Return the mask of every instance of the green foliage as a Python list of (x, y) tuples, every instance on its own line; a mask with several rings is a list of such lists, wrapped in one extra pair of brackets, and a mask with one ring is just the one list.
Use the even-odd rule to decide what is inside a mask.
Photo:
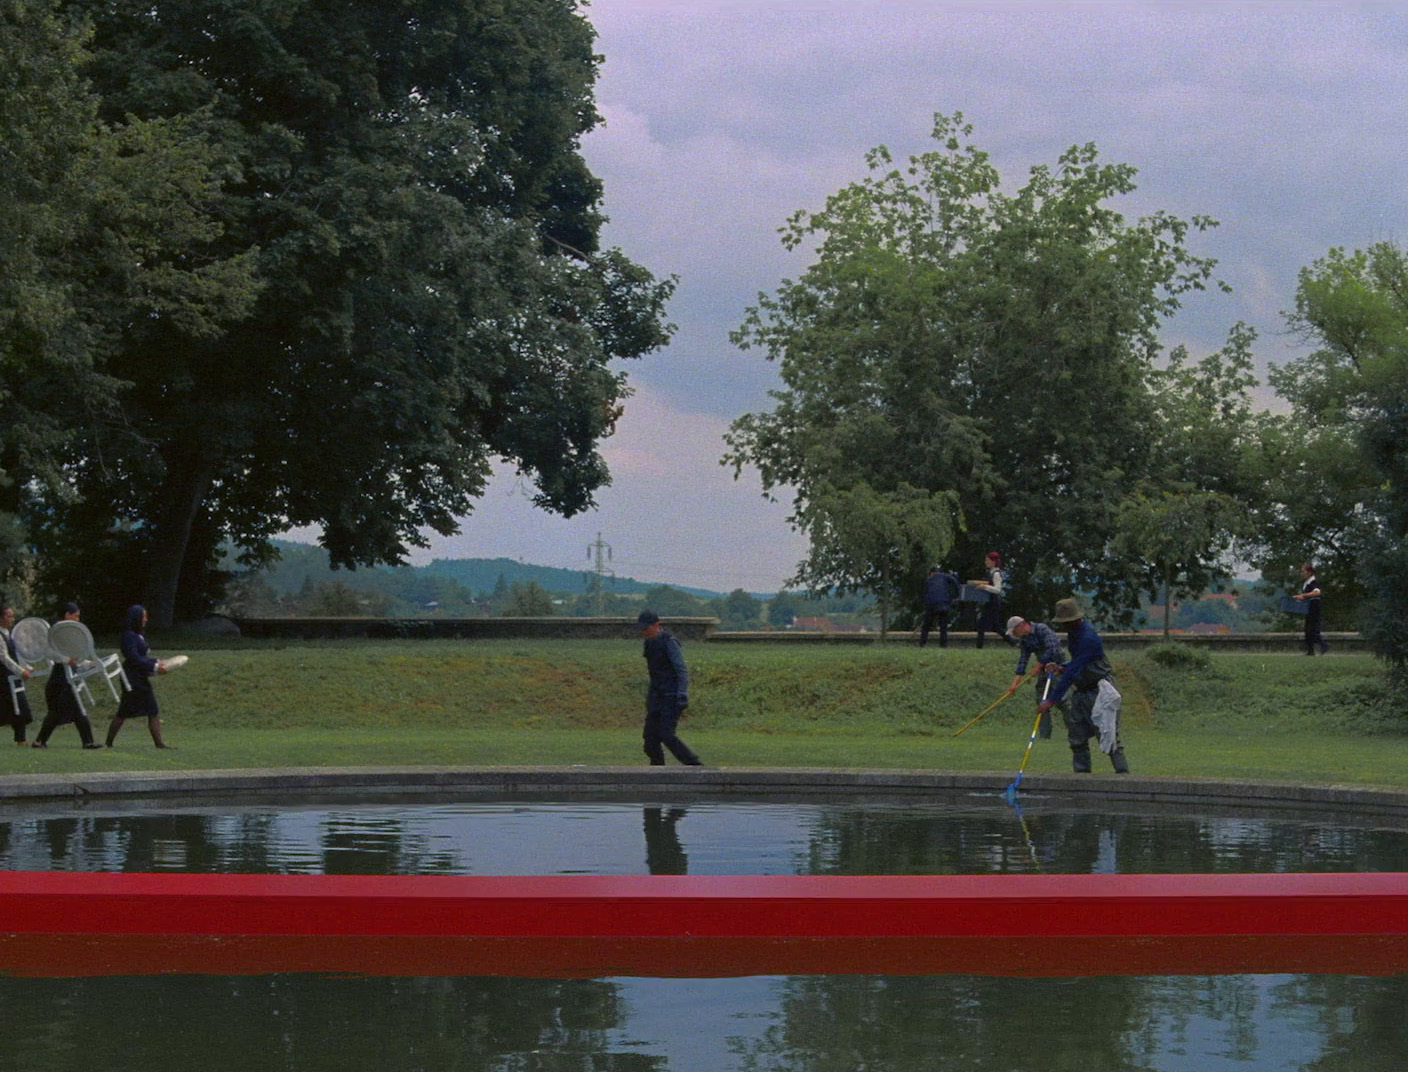
[(721, 627), (728, 629), (745, 629), (756, 628), (761, 625), (762, 604), (755, 598), (741, 588), (731, 591), (723, 602), (721, 617)]
[[(209, 340), (249, 312), (259, 289), (251, 251), (220, 248), (224, 227), (216, 206), (218, 186), (227, 178), (231, 157), (209, 141), (203, 121), (184, 116), (121, 117), (111, 124), (100, 122), (100, 101), (82, 74), (92, 58), (88, 38), (58, 2), (12, 0), (0, 5), (0, 135), (5, 160), (0, 179), (0, 385), (0, 513), (25, 517), (29, 541), (43, 544), (74, 505), (83, 473), (101, 469), (108, 484), (118, 488), (147, 475), (140, 455), (93, 457), (89, 437), (120, 427), (149, 449), (145, 427), (127, 422), (120, 403), (138, 397), (162, 406), (161, 387), (118, 366), (127, 346), (145, 357), (149, 333), (167, 330), (191, 339)], [(77, 591), (82, 569), (50, 571), (42, 592)], [(113, 537), (119, 525), (107, 524), (88, 534), (96, 544)]]
[(1214, 264), (1187, 251), (1188, 234), (1214, 225), (1203, 216), (1185, 222), (1160, 211), (1131, 223), (1106, 203), (1134, 191), (1134, 168), (1101, 162), (1093, 145), (1073, 147), (1053, 166), (1036, 165), (1023, 186), (1010, 194), (960, 116), (937, 116), (933, 133), (939, 147), (896, 169), (883, 147), (870, 153), (871, 176), (832, 195), (822, 210), (794, 214), (782, 235), (788, 248), (815, 245), (814, 263), (750, 310), (733, 340), (777, 362), (783, 383), (772, 412), (747, 414), (732, 425), (726, 462), (759, 467), (765, 489), (794, 488), (793, 523), (811, 538), (811, 551), (797, 578), (811, 587), (857, 586), (889, 599), (917, 600), (926, 567), (938, 560), (981, 562), (986, 550), (1000, 549), (1011, 568), (1012, 603), (1045, 607), (1074, 590), (1090, 591), (1106, 612), (1134, 606), (1129, 563), (1111, 563), (1109, 550), (1121, 501), (1143, 480), (1164, 480), (1169, 467), (1150, 449), (1164, 383), (1153, 375), (1157, 328), (1185, 293), (1208, 286)]
[(1143, 653), (1145, 659), (1164, 668), (1187, 671), (1206, 671), (1210, 669), (1212, 660), (1210, 655), (1205, 651), (1181, 643), (1165, 643), (1152, 646)]
[[(579, 139), (595, 124), (593, 30), (569, 0), (523, 0), (507, 6), (463, 0), (335, 5), (247, 0), (175, 0), (157, 8), (128, 0), (66, 0), (65, 11), (93, 25), (88, 73), (108, 132), (90, 173), (107, 183), (84, 216), (81, 270), (68, 281), (82, 297), (80, 325), (113, 344), (92, 360), (108, 391), (103, 420), (69, 418), (63, 478), (26, 506), (55, 589), (72, 587), (94, 572), (83, 546), (111, 542), (120, 586), (142, 588), (156, 621), (199, 611), (219, 589), (218, 548), (233, 542), (248, 564), (268, 557), (269, 537), (291, 525), (319, 526), (334, 564), (396, 563), (430, 531), (451, 533), (484, 487), (492, 457), (508, 458), (536, 487), (539, 506), (570, 515), (588, 507), (609, 475), (595, 446), (613, 428), (626, 390), (615, 359), (643, 355), (668, 339), (662, 308), (672, 288), (616, 252), (597, 250), (599, 185), (579, 156)], [(90, 318), (113, 293), (122, 298), (107, 319)], [(69, 205), (38, 197), (66, 220)]]
[(1362, 629), (1388, 664), (1399, 687), (1408, 683), (1408, 644), (1401, 627), (1408, 610), (1408, 450), (1408, 253), (1389, 242), (1350, 254), (1336, 248), (1302, 272), (1291, 323), (1318, 346), (1311, 354), (1276, 372), (1271, 381), (1294, 408), (1273, 439), (1288, 470), (1284, 483), (1274, 488), (1272, 521), (1284, 521), (1285, 535), (1268, 537), (1265, 561), (1269, 574), (1290, 575), (1299, 558), (1313, 560), (1327, 597), (1324, 603), (1327, 622), (1332, 626), (1343, 624), (1357, 602), (1362, 608)]
[(554, 601), (551, 595), (534, 582), (516, 582), (510, 586), (507, 599), (500, 605), (498, 612), (501, 617), (539, 617), (550, 616), (555, 613)]

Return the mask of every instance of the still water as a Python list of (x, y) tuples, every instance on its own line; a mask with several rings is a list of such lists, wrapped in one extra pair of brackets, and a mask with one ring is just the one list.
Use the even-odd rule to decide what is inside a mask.
[[(0, 978), (0, 1068), (8, 1072), (214, 1070), (406, 1070), (412, 1072), (541, 1072), (955, 1070), (1303, 1070), (1313, 1072), (1408, 1069), (1408, 977), (1293, 975), (1043, 978), (820, 976), (678, 979), (365, 978), (291, 974), (248, 977), (176, 976), (65, 979)], [(1403, 820), (1147, 810), (1088, 812), (1056, 799), (1029, 799), (1023, 813), (977, 797), (939, 802), (675, 801), (477, 802), (337, 797), (298, 804), (221, 801), (190, 808), (169, 802), (12, 810), (0, 829), (0, 869), (380, 874), (859, 874), (1408, 871), (1408, 826)]]

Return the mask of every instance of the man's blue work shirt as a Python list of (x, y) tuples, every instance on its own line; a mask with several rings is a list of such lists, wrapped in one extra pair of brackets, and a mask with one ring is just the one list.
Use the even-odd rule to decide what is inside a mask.
[(960, 588), (957, 578), (951, 574), (943, 572), (938, 572), (926, 578), (925, 587), (925, 604), (943, 609), (948, 609), (953, 599), (959, 594)]
[(1025, 674), (1030, 656), (1034, 654), (1039, 655), (1039, 663), (1062, 663), (1064, 658), (1059, 635), (1046, 624), (1030, 621), (1031, 632), (1019, 640), (1020, 650), (1015, 672), (1019, 676)]
[(688, 674), (679, 641), (667, 630), (662, 629), (656, 636), (645, 640), (643, 652), (649, 674), (649, 690), (652, 695), (677, 699), (682, 705), (687, 703), (689, 683)]
[(1102, 640), (1088, 621), (1081, 620), (1067, 636), (1067, 645), (1071, 653), (1071, 658), (1051, 692), (1049, 699), (1058, 703), (1092, 663), (1105, 662), (1105, 654)]

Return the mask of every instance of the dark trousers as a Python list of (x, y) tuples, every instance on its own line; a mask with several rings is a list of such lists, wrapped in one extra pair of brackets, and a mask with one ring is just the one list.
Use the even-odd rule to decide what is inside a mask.
[[(1073, 771), (1077, 773), (1091, 773), (1090, 740), (1095, 739), (1098, 746), (1099, 732), (1091, 717), (1099, 689), (1074, 689), (1070, 694), (1068, 708), (1062, 711), (1068, 732), (1068, 742), (1072, 751)], [(1109, 754), (1116, 773), (1128, 773), (1129, 768), (1117, 731), (1115, 750)]]
[(644, 751), (652, 765), (665, 765), (664, 749), (668, 749), (682, 765), (700, 765), (700, 760), (678, 736), (676, 730), (682, 707), (675, 698), (650, 696), (647, 701), (647, 712), (643, 731)]
[(1321, 607), (1318, 601), (1309, 601), (1304, 630), (1304, 639), (1307, 655), (1315, 655), (1318, 649), (1319, 653), (1323, 654), (1329, 649), (1321, 634)]
[(93, 732), (91, 723), (64, 675), (62, 665), (57, 665), (51, 672), (51, 678), (46, 685), (45, 696), (48, 710), (36, 738), (37, 743), (45, 744), (56, 728), (69, 722), (74, 723), (84, 745), (93, 745)]
[(994, 632), (1010, 646), (1013, 642), (1005, 635), (1002, 619), (1002, 604), (1000, 599), (990, 599), (978, 606), (978, 611), (976, 633), (976, 647), (980, 649), (984, 646), (985, 632)]
[(938, 624), (939, 634), (939, 645), (942, 649), (947, 647), (948, 627), (950, 612), (950, 607), (946, 605), (938, 605), (926, 604), (925, 610), (920, 632), (919, 647), (925, 646), (930, 632), (934, 625)]
[[(4, 720), (12, 726), (14, 742), (23, 744), (26, 739), (26, 728), (33, 718), (25, 691), (17, 691), (0, 700), (8, 717)], [(9, 680), (5, 681), (5, 692), (10, 693)]]

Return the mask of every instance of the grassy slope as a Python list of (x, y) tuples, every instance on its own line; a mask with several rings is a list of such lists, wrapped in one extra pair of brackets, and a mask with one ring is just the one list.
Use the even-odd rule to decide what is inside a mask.
[[(637, 643), (624, 641), (367, 642), (260, 644), (193, 650), (190, 666), (157, 680), (172, 752), (153, 751), (141, 722), (128, 724), (113, 751), (81, 752), (73, 729), (60, 728), (47, 750), (0, 750), (0, 772), (408, 764), (640, 764), (639, 731), (644, 671)], [(952, 733), (1004, 692), (1015, 658), (1006, 647), (977, 651), (691, 644), (686, 651), (694, 678), (693, 705), (681, 731), (709, 763), (726, 766), (807, 766), (1014, 771), (1027, 744), (1033, 709), (1028, 689), (958, 738)], [(1125, 704), (1125, 745), (1135, 773), (1395, 785), (1408, 783), (1408, 725), (1392, 716), (1379, 667), (1367, 656), (1342, 655), (1325, 659), (1259, 654), (1216, 656), (1203, 668), (1170, 671), (1139, 656), (1115, 660)], [(1068, 753), (1059, 729), (1053, 742), (1037, 742), (1029, 771), (1068, 771)], [(101, 736), (113, 708), (104, 697), (96, 723)]]

